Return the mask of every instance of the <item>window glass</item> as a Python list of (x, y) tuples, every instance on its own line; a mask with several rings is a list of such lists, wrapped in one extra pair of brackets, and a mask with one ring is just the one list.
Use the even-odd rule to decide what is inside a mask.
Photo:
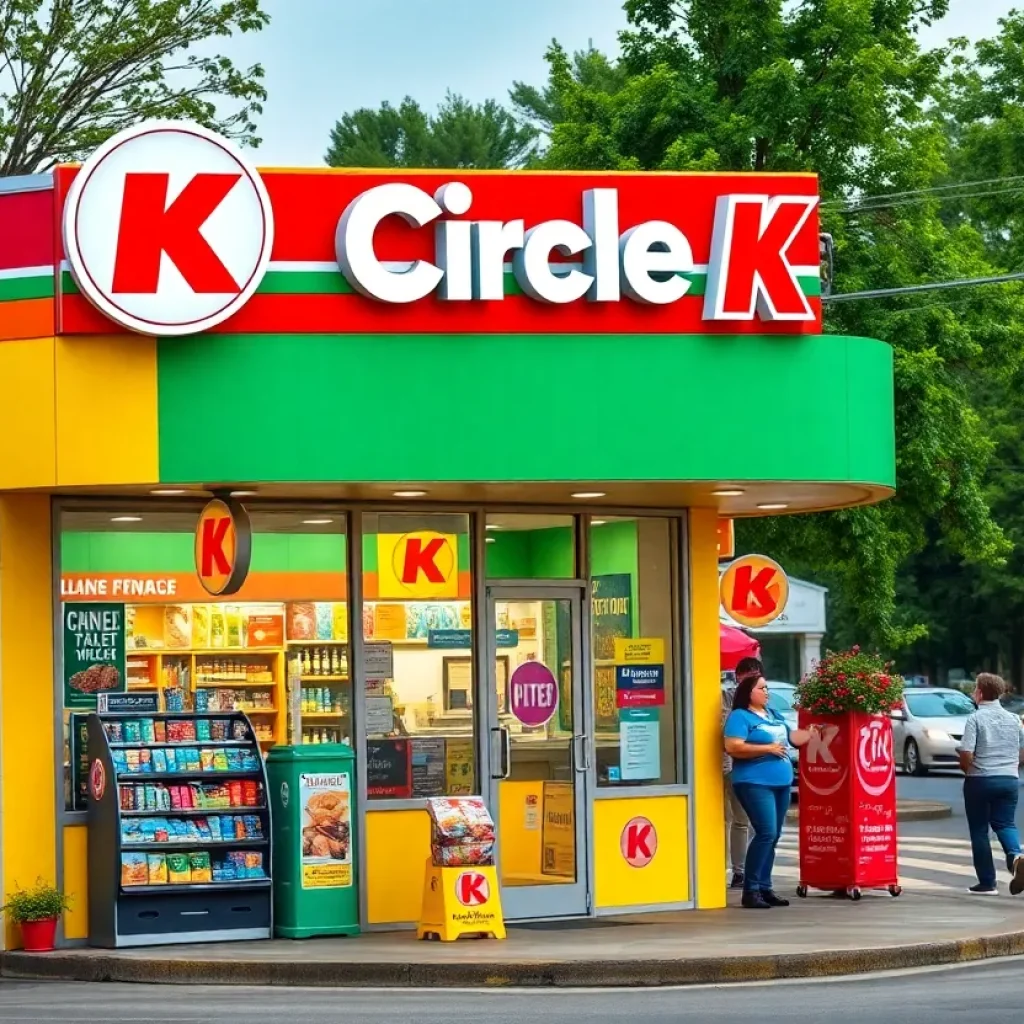
[(444, 795), (465, 795), (479, 793), (476, 763), (469, 516), (462, 514), (381, 514), (363, 516), (363, 594), (362, 625), (365, 648), (365, 704), (367, 759), (367, 795), (372, 799), (404, 799)]
[(486, 521), (486, 576), (491, 579), (520, 580), (549, 579), (571, 579), (576, 577), (575, 520), (571, 515), (517, 514), (496, 514), (488, 514)]
[(58, 659), (64, 727), (63, 755), (66, 808), (84, 810), (86, 754), (82, 740), (86, 713), (95, 708), (97, 691), (157, 691), (163, 710), (244, 710), (265, 752), (276, 743), (351, 742), (352, 704), (349, 671), (345, 516), (326, 510), (248, 510), (252, 531), (252, 566), (240, 592), (224, 599), (214, 598), (203, 589), (194, 570), (194, 534), (203, 504), (189, 503), (175, 508), (137, 505), (116, 509), (71, 509), (61, 512), (61, 602)]
[(675, 685), (678, 653), (675, 634), (677, 591), (674, 566), (673, 519), (604, 517), (592, 519), (589, 536), (592, 596), (591, 623), (593, 642), (598, 785), (603, 786), (667, 785), (678, 783), (676, 747), (681, 708)]
[(910, 711), (915, 717), (924, 718), (952, 717), (969, 715), (976, 710), (974, 703), (968, 696), (958, 692), (907, 693), (906, 700)]

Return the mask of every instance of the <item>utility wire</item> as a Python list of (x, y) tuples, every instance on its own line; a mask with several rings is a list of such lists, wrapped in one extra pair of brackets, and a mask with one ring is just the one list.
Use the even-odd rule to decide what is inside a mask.
[(1007, 283), (1024, 280), (1024, 273), (1010, 274), (930, 283), (889, 289), (879, 289), (848, 293), (835, 293), (821, 298), (823, 303), (839, 302), (883, 298), (924, 293), (934, 291), (967, 287)]
[(1018, 176), (1004, 176), (988, 179), (977, 180), (941, 186), (935, 186), (919, 189), (852, 198), (826, 200), (820, 205), (824, 208), (829, 208), (835, 206), (846, 206), (852, 208), (858, 208), (877, 201), (898, 199), (911, 196), (927, 195), (964, 188), (1024, 180), (1024, 175)]

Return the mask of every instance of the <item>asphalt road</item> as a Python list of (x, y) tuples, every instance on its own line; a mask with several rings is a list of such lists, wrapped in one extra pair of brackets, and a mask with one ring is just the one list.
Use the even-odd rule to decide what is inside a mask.
[(686, 1018), (707, 1022), (747, 1022), (777, 1014), (789, 1024), (818, 1024), (826, 1015), (830, 1024), (855, 1024), (898, 1017), (900, 1024), (946, 1024), (969, 1019), (974, 1024), (1000, 1024), (1020, 1018), (1022, 958), (965, 967), (836, 981), (763, 984), (657, 990), (440, 992), (434, 991), (192, 988), (93, 984), (0, 982), (0, 1020), (7, 1024), (58, 1022), (65, 1024), (251, 1024), (288, 1024), (301, 1018), (323, 1024), (454, 1024), (484, 1020), (489, 1024), (615, 1022), (638, 1020), (646, 1024), (675, 1024)]
[[(968, 839), (968, 834), (962, 796), (963, 776), (959, 771), (932, 772), (923, 777), (909, 777), (897, 772), (897, 793), (899, 799), (934, 800), (950, 804), (954, 812), (951, 818), (925, 822), (901, 823), (899, 829), (900, 836), (932, 836)], [(1022, 788), (1017, 817), (1018, 826), (1024, 830), (1024, 788)]]

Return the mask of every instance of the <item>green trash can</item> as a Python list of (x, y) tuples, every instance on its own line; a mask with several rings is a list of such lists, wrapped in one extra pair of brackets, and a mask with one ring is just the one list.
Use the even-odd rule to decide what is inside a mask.
[(296, 938), (333, 935), (354, 935), (359, 933), (359, 892), (356, 874), (356, 831), (354, 809), (354, 751), (346, 743), (273, 747), (266, 763), (272, 813), (273, 847), (274, 930), (277, 937)]

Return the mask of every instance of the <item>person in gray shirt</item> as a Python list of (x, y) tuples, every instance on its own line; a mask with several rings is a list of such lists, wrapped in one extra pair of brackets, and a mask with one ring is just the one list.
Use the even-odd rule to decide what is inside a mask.
[(1024, 860), (1019, 833), (1015, 823), (1019, 791), (1019, 767), (1024, 757), (1024, 727), (1018, 717), (1002, 707), (999, 699), (1006, 690), (1005, 682), (997, 675), (982, 672), (977, 678), (973, 699), (978, 706), (976, 711), (968, 717), (959, 750), (960, 764), (965, 773), (964, 799), (978, 884), (970, 888), (970, 892), (981, 895), (997, 895), (996, 874), (989, 837), (989, 829), (995, 832), (1005, 854), (1007, 866), (1011, 874), (1010, 893), (1015, 896), (1024, 890)]

